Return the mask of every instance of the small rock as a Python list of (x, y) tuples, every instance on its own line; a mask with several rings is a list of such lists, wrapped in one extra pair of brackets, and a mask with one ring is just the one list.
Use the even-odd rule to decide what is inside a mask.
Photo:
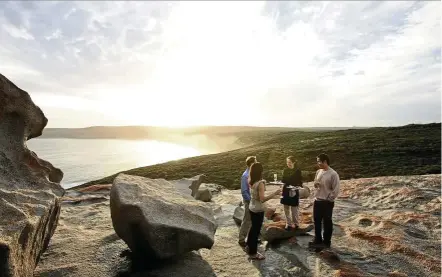
[(234, 211), (233, 218), (236, 224), (240, 225), (242, 222), (244, 215), (244, 208), (239, 206), (237, 207), (236, 207)]
[(200, 188), (196, 194), (195, 197), (196, 200), (199, 200), (205, 202), (210, 202), (212, 198), (212, 194), (210, 190), (207, 188), (200, 189), (202, 188)]

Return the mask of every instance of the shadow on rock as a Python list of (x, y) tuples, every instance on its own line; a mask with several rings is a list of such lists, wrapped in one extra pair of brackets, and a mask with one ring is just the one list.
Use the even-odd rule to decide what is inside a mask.
[(200, 256), (198, 252), (190, 252), (178, 257), (164, 260), (152, 259), (148, 259), (144, 256), (130, 251), (131, 250), (125, 250), (119, 256), (124, 257), (130, 262), (128, 268), (117, 273), (114, 277), (179, 277), (183, 276), (190, 277), (198, 277), (203, 276), (212, 277), (216, 276), (211, 266)]

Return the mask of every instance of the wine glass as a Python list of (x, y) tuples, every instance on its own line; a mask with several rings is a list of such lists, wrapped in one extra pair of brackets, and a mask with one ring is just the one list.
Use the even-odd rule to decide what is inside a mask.
[(277, 174), (275, 172), (274, 177), (274, 182), (277, 182)]

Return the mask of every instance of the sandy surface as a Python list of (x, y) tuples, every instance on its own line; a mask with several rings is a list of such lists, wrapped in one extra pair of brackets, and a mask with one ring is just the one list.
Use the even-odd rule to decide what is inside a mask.
[[(335, 204), (334, 220), (335, 226), (331, 251), (316, 253), (307, 250), (307, 244), (312, 236), (300, 236), (275, 245), (262, 245), (261, 250), (265, 252), (267, 259), (262, 262), (249, 262), (247, 256), (237, 244), (238, 229), (232, 218), (233, 211), (241, 199), (240, 192), (224, 190), (213, 198), (211, 205), (216, 212), (219, 227), (216, 233), (214, 246), (211, 250), (202, 249), (175, 260), (159, 265), (149, 265), (149, 261), (131, 259), (127, 246), (114, 233), (110, 216), (108, 187), (104, 186), (79, 193), (69, 192), (63, 205), (58, 227), (35, 272), (35, 276), (141, 276), (276, 276), (440, 276), (441, 272), (440, 260), (441, 210), (441, 175), (430, 175), (426, 176), (386, 177), (342, 181), (341, 196)], [(303, 219), (305, 223), (311, 222), (312, 198), (301, 200)], [(282, 210), (277, 200), (272, 200), (270, 205)]]

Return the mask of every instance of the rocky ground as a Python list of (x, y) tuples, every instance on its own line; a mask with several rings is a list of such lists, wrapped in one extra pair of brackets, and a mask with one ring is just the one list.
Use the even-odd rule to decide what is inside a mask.
[[(440, 246), (441, 224), (440, 214), (441, 208), (441, 175), (428, 175), (424, 176), (386, 177), (342, 181), (341, 195), (335, 205), (334, 220), (335, 225), (332, 250), (315, 253), (307, 250), (307, 242), (313, 238), (309, 235), (300, 236), (271, 245), (264, 243), (261, 247), (266, 256), (266, 260), (259, 262), (251, 262), (237, 243), (238, 229), (232, 217), (234, 211), (241, 199), (240, 191), (222, 190), (208, 203), (215, 211), (217, 220), (219, 225), (215, 235), (215, 243), (211, 250), (203, 249), (189, 253), (181, 258), (153, 265), (141, 257), (133, 257), (125, 243), (115, 234), (110, 216), (109, 199), (110, 185), (92, 186), (81, 191), (68, 191), (63, 200), (59, 223), (47, 250), (42, 256), (34, 276), (113, 276), (117, 277), (184, 276), (243, 276), (427, 276), (441, 276), (441, 250)], [(301, 200), (303, 223), (311, 223), (312, 198)], [(277, 207), (277, 212), (282, 212), (277, 200), (272, 200), (269, 206)]]

